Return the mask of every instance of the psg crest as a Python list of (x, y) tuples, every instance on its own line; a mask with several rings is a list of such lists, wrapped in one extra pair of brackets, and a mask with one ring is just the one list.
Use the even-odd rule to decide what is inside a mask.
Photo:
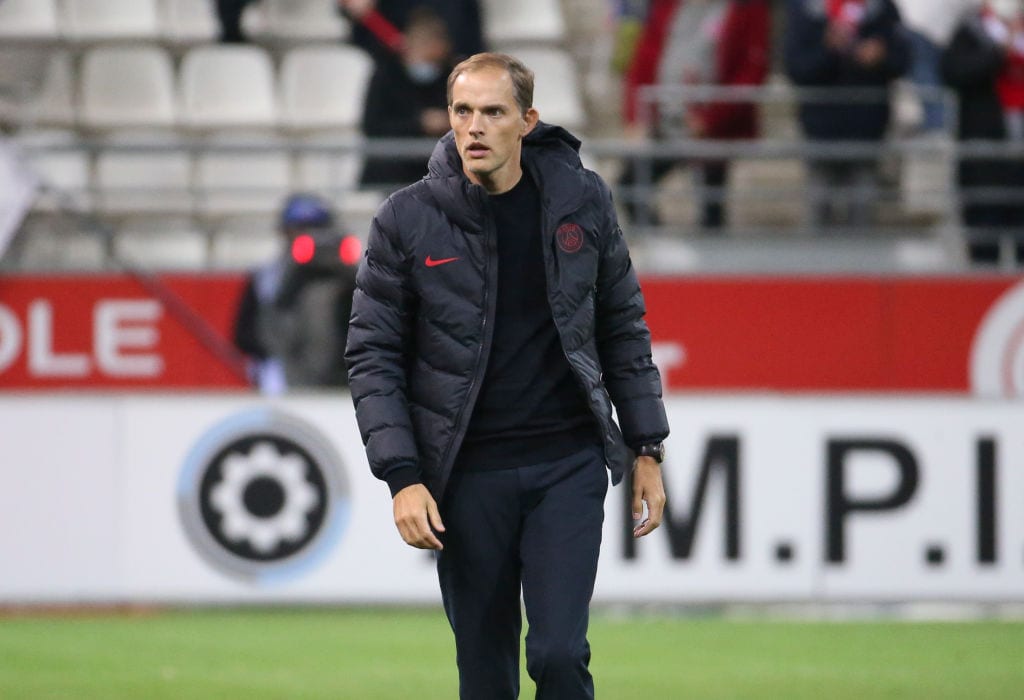
[(560, 226), (556, 232), (556, 237), (558, 245), (565, 253), (574, 253), (579, 251), (583, 245), (584, 235), (582, 228), (578, 225), (573, 223), (567, 223)]
[(313, 426), (279, 411), (259, 409), (238, 414), (213, 427), (198, 442), (189, 455), (178, 483), (178, 510), (188, 538), (201, 556), (221, 572), (256, 584), (291, 578), (311, 566), (337, 541), (346, 521), (350, 502), (340, 459), (329, 443)]

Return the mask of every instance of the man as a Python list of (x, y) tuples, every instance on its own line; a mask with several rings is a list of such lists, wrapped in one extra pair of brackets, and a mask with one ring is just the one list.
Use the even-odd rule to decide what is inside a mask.
[(418, 11), (425, 9), (433, 12), (443, 20), (452, 43), (454, 54), (460, 59), (484, 50), (484, 44), (480, 0), (337, 0), (338, 7), (342, 14), (350, 20), (352, 28), (350, 42), (377, 57), (384, 53), (399, 51), (404, 40), (403, 33), (407, 31), (412, 16)]
[(234, 341), (237, 348), (248, 357), (251, 381), (263, 394), (276, 395), (294, 389), (342, 387), (348, 383), (343, 357), (355, 280), (355, 264), (358, 260), (358, 238), (339, 235), (329, 204), (315, 194), (299, 193), (287, 197), (280, 214), (279, 230), (283, 239), (281, 254), (249, 273), (237, 310), (234, 327)]
[[(942, 86), (943, 79), (941, 67), (943, 50), (949, 44), (961, 18), (971, 9), (981, 5), (982, 0), (946, 0), (940, 3), (933, 0), (895, 0), (909, 41), (910, 57), (908, 76), (915, 86), (933, 92)], [(945, 106), (940, 98), (931, 94), (927, 94), (920, 100), (923, 113), (920, 128), (923, 133), (941, 132), (949, 123), (944, 113)]]
[[(755, 138), (761, 131), (756, 106), (749, 102), (704, 102), (661, 94), (653, 115), (644, 115), (640, 102), (641, 88), (650, 84), (660, 88), (713, 86), (732, 87), (764, 84), (770, 60), (771, 10), (766, 0), (656, 0), (650, 6), (637, 50), (625, 76), (624, 114), (627, 135), (632, 139), (677, 140), (681, 138), (734, 140)], [(660, 224), (651, 192), (637, 189), (638, 184), (656, 184), (685, 161), (675, 157), (645, 161), (641, 159), (628, 159), (618, 184), (621, 191), (632, 192), (624, 204), (632, 222), (647, 225)], [(706, 232), (718, 231), (726, 224), (725, 200), (729, 161), (689, 159), (695, 173), (695, 191), (700, 201), (699, 226)]]
[[(362, 131), (369, 138), (437, 138), (449, 130), (446, 106), (446, 78), (454, 63), (451, 59), (451, 47), (443, 20), (427, 8), (419, 8), (410, 17), (405, 33), (405, 40), (398, 55), (382, 55), (375, 58), (375, 68), (367, 89), (362, 120)], [(422, 178), (426, 173), (426, 156), (409, 157), (373, 157), (366, 160), (360, 179), (361, 186), (389, 186), (389, 191)]]
[[(815, 89), (812, 95), (801, 100), (799, 118), (805, 136), (813, 142), (835, 142), (880, 147), (890, 122), (889, 87), (908, 68), (910, 59), (910, 45), (893, 0), (786, 0), (785, 67), (790, 78), (798, 87)], [(819, 231), (834, 226), (863, 227), (874, 224), (876, 201), (879, 197), (878, 157), (842, 158), (812, 156), (807, 162), (807, 198), (809, 223)], [(821, 89), (839, 88), (835, 99), (821, 98)]]
[[(632, 466), (634, 536), (646, 535), (660, 524), (665, 498), (659, 466), (668, 429), (658, 372), (652, 361), (641, 292), (604, 182), (580, 165), (577, 140), (561, 128), (541, 123), (533, 102), (533, 73), (514, 58), (485, 52), (458, 64), (447, 79), (451, 130), (434, 149), (427, 178), (392, 195), (378, 210), (358, 276), (346, 356), (358, 421), (373, 474), (389, 483), (395, 521), (403, 539), (414, 547), (436, 550), (442, 598), (456, 641), (461, 699), (496, 700), (518, 697), (521, 586), (528, 620), (527, 669), (537, 685), (537, 698), (593, 698), (586, 631), (600, 545), (608, 467), (616, 484)], [(623, 430), (612, 421), (613, 400)]]
[[(1004, 0), (983, 3), (979, 0), (974, 8), (963, 14), (950, 42), (942, 54), (942, 72), (946, 83), (956, 91), (959, 106), (957, 138), (961, 141), (982, 140), (1007, 142), (1024, 137), (1024, 130), (1013, 129), (1015, 121), (1020, 125), (1024, 111), (1024, 47), (1024, 21), (1018, 22), (1018, 14), (1024, 11), (1019, 0)], [(996, 158), (964, 158), (960, 160), (957, 170), (961, 220), (966, 228), (968, 257), (975, 264), (992, 265), (1000, 262), (1003, 237), (1013, 242), (1017, 261), (1024, 261), (1024, 239), (1013, 234), (1024, 229), (1024, 211), (1013, 191), (1024, 183), (1024, 173), (1019, 161)], [(1022, 106), (1013, 110), (1015, 102)]]

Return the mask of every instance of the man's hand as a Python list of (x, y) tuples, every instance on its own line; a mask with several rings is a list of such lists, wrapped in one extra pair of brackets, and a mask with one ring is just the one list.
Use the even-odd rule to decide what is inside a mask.
[(707, 124), (703, 115), (700, 114), (692, 107), (686, 111), (685, 120), (686, 127), (690, 138), (696, 139), (700, 139), (705, 137), (707, 133)]
[(443, 545), (434, 533), (445, 531), (435, 500), (423, 484), (413, 484), (399, 491), (393, 498), (393, 509), (395, 523), (404, 541), (411, 546), (422, 549), (442, 550)]
[(863, 66), (867, 68), (871, 68), (882, 63), (886, 55), (886, 45), (880, 38), (869, 38), (857, 44), (854, 50), (855, 59)]
[(624, 138), (629, 141), (635, 143), (641, 143), (647, 140), (650, 136), (647, 124), (640, 122), (636, 122), (625, 125), (623, 132)]
[(655, 529), (661, 524), (666, 498), (661, 473), (660, 465), (651, 457), (641, 456), (636, 459), (631, 479), (633, 495), (632, 500), (632, 510), (634, 521), (639, 521), (643, 514), (643, 503), (647, 503), (648, 517), (634, 527), (633, 536), (638, 538), (646, 535)]

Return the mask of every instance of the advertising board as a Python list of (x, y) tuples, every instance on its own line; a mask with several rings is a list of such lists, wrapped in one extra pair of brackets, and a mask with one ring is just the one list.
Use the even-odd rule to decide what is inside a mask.
[[(431, 554), (404, 546), (393, 526), (388, 488), (369, 474), (348, 395), (299, 396), (267, 401), (245, 394), (195, 396), (178, 393), (0, 397), (0, 442), (4, 449), (0, 509), (8, 526), (0, 529), (0, 602), (438, 602), (437, 586)], [(906, 398), (673, 395), (666, 402), (673, 430), (663, 471), (670, 502), (663, 526), (643, 540), (632, 539), (627, 488), (610, 488), (596, 598), (600, 602), (953, 601), (1024, 602), (1024, 408), (1016, 402), (957, 398)]]

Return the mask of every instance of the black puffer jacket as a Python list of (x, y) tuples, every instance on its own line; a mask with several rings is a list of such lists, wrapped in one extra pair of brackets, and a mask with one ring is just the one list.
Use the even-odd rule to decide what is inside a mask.
[[(373, 474), (387, 481), (393, 494), (409, 484), (423, 482), (439, 501), (467, 427), (484, 373), (493, 334), (497, 283), (496, 235), (486, 192), (466, 179), (451, 133), (441, 139), (431, 157), (428, 177), (392, 195), (379, 209), (372, 225), (366, 254), (358, 273), (346, 357), (358, 422)], [(563, 129), (541, 123), (523, 140), (523, 163), (541, 190), (543, 250), (549, 300), (565, 353), (602, 431), (606, 459), (616, 484), (631, 465), (630, 447), (661, 440), (668, 434), (659, 373), (652, 361), (641, 291), (616, 219), (608, 188), (596, 174), (583, 168), (578, 155), (579, 141)], [(612, 419), (613, 400), (622, 432)], [(522, 284), (543, 284), (544, 280), (522, 280)]]

